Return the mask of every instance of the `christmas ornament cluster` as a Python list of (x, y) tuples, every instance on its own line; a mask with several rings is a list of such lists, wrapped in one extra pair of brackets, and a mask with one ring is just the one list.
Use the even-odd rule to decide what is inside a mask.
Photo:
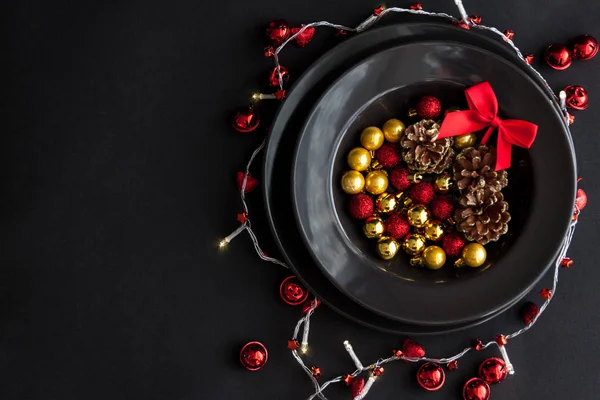
[[(510, 215), (502, 190), (508, 185), (508, 174), (505, 170), (495, 171), (496, 151), (494, 147), (478, 144), (477, 134), (473, 133), (438, 139), (442, 109), (440, 101), (432, 96), (423, 96), (413, 109), (408, 110), (408, 117), (418, 119), (408, 126), (398, 119), (389, 119), (382, 127), (368, 126), (360, 134), (360, 147), (353, 148), (347, 155), (348, 170), (341, 177), (341, 188), (350, 195), (348, 211), (353, 218), (362, 221), (365, 236), (376, 241), (375, 250), (380, 259), (391, 260), (402, 250), (411, 257), (410, 265), (435, 270), (442, 268), (450, 257), (455, 259), (454, 266), (482, 267), (488, 257), (484, 245), (497, 240), (508, 231)], [(459, 110), (455, 107), (449, 107), (443, 115)]]

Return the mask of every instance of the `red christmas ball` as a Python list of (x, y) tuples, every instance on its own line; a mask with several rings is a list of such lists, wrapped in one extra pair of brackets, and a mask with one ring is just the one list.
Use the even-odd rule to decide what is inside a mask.
[[(247, 174), (247, 175), (245, 188), (244, 193), (247, 194), (254, 190), (258, 185), (258, 181), (256, 178), (252, 177), (250, 173)], [(238, 192), (241, 192), (245, 175), (246, 175), (245, 173), (240, 171), (241, 172), (237, 172), (236, 176), (236, 180), (238, 189)]]
[(428, 182), (419, 182), (410, 189), (409, 196), (415, 203), (420, 204), (428, 204), (435, 198), (435, 193), (432, 184)]
[(572, 62), (572, 58), (566, 46), (562, 44), (553, 44), (546, 49), (544, 54), (544, 58), (547, 64), (554, 69), (559, 70), (563, 70), (569, 67)]
[(261, 368), (266, 364), (268, 357), (268, 353), (266, 347), (261, 343), (256, 341), (252, 341), (243, 346), (240, 352), (240, 361), (243, 366), (248, 370), (253, 371), (257, 370)]
[(570, 108), (577, 110), (585, 110), (588, 106), (589, 101), (587, 92), (582, 86), (572, 85), (564, 88), (567, 97), (566, 100), (566, 105)]
[(259, 125), (260, 119), (258, 114), (252, 107), (248, 107), (248, 108), (240, 110), (233, 116), (232, 123), (233, 128), (240, 132), (245, 133), (254, 131)]
[(362, 391), (365, 385), (365, 382), (363, 378), (356, 378), (352, 381), (351, 388), (351, 393), (353, 398), (358, 396)]
[(584, 209), (587, 204), (587, 195), (583, 189), (578, 189), (577, 191), (575, 204), (577, 209), (580, 211)]
[(403, 191), (409, 188), (413, 183), (407, 178), (410, 172), (406, 167), (398, 166), (392, 170), (389, 176), (389, 179), (393, 187), (398, 190)]
[(425, 356), (425, 351), (421, 345), (411, 339), (406, 339), (403, 344), (402, 348), (402, 352), (403, 352), (405, 357), (412, 358), (419, 358)]
[(521, 312), (520, 312), (522, 320), (525, 325), (529, 325), (535, 318), (539, 312), (539, 308), (536, 303), (530, 302), (526, 302), (521, 309)]
[(270, 22), (266, 30), (266, 34), (269, 39), (273, 44), (278, 45), (282, 43), (287, 40), (290, 34), (290, 30), (289, 26), (286, 21), (282, 20), (275, 20)]
[(425, 389), (429, 391), (435, 391), (441, 388), (445, 381), (445, 373), (442, 367), (434, 363), (429, 362), (424, 364), (418, 369), (417, 374), (417, 380), (420, 386)]
[(572, 54), (574, 58), (581, 60), (588, 60), (594, 57), (598, 52), (598, 43), (596, 39), (590, 35), (587, 34), (576, 37), (573, 41), (572, 46)]
[(448, 257), (457, 257), (461, 254), (462, 250), (466, 244), (466, 240), (462, 236), (457, 233), (450, 233), (443, 238), (442, 245), (443, 249)]
[[(315, 28), (313, 27), (308, 27), (305, 29), (297, 36), (294, 39), (296, 43), (299, 47), (304, 47), (311, 41), (313, 37), (315, 32)], [(292, 35), (294, 35), (300, 31), (304, 26), (303, 24), (300, 28), (292, 28)]]
[(491, 392), (489, 385), (483, 380), (479, 378), (472, 378), (466, 382), (463, 388), (463, 400), (489, 400)]
[(375, 157), (382, 167), (387, 168), (392, 168), (396, 166), (400, 163), (402, 159), (400, 150), (398, 146), (394, 144), (390, 143), (385, 143), (375, 152)]
[(374, 203), (372, 198), (368, 194), (360, 193), (355, 195), (350, 199), (349, 208), (349, 212), (352, 217), (356, 219), (364, 219), (372, 215), (374, 211)]
[(440, 101), (436, 98), (432, 96), (425, 96), (420, 99), (415, 108), (419, 117), (423, 119), (436, 119), (440, 114), (442, 109)]
[(295, 276), (289, 276), (283, 280), (280, 286), (280, 295), (284, 302), (290, 305), (294, 305), (294, 306), (302, 304), (308, 297), (309, 293), (307, 289), (303, 286)]
[(505, 363), (501, 358), (492, 357), (483, 361), (479, 368), (479, 377), (489, 384), (496, 384), (502, 382), (506, 378), (508, 374), (508, 370)]
[(385, 222), (385, 230), (387, 235), (395, 239), (400, 239), (405, 237), (409, 233), (410, 229), (410, 225), (405, 217), (401, 215), (396, 213), (391, 215)]
[(271, 86), (275, 87), (279, 87), (279, 76), (281, 76), (281, 80), (283, 84), (287, 83), (289, 79), (289, 75), (288, 70), (284, 67), (280, 65), (279, 70), (279, 74), (277, 68), (278, 67), (274, 67), (272, 71), (270, 72), (269, 77), (269, 82)]
[(434, 198), (430, 205), (430, 210), (434, 217), (441, 220), (446, 220), (451, 217), (454, 210), (454, 202), (451, 196), (445, 195)]

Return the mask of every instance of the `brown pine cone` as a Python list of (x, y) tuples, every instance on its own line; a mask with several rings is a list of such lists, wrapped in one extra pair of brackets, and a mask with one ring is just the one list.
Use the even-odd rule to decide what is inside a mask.
[(454, 177), (458, 188), (462, 191), (466, 189), (473, 190), (479, 188), (487, 188), (492, 191), (499, 191), (508, 185), (507, 171), (495, 171), (496, 157), (496, 149), (492, 147), (488, 147), (484, 145), (478, 146), (465, 149), (455, 157), (455, 161), (453, 165)]
[(453, 142), (453, 138), (447, 138), (436, 140), (439, 134), (440, 125), (432, 120), (422, 120), (406, 128), (405, 132), (400, 142), (402, 149), (402, 155), (409, 168), (424, 173), (441, 173), (451, 165), (454, 155), (454, 151), (452, 147)]
[(458, 204), (463, 208), (485, 208), (490, 206), (499, 201), (503, 201), (504, 199), (502, 192), (498, 191), (493, 191), (488, 188), (480, 188), (476, 189), (470, 189), (458, 199)]
[(496, 192), (484, 190), (470, 192), (459, 200), (460, 206), (455, 212), (456, 229), (464, 234), (466, 239), (470, 241), (474, 241), (484, 245), (492, 241), (497, 241), (500, 237), (508, 231), (508, 223), (511, 217), (508, 211), (509, 207), (501, 192)]

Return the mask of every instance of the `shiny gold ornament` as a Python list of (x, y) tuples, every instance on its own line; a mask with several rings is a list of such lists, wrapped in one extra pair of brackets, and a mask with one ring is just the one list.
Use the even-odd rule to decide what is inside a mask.
[(379, 149), (383, 145), (385, 137), (381, 129), (375, 126), (366, 127), (362, 132), (360, 136), (360, 141), (362, 146), (368, 150), (373, 151)]
[(408, 117), (412, 118), (417, 116), (417, 112), (416, 109), (412, 108), (410, 108), (407, 113)]
[(425, 206), (421, 205), (415, 205), (410, 207), (407, 214), (408, 222), (413, 226), (417, 228), (421, 228), (425, 226), (426, 222), (429, 220), (430, 216), (429, 210)]
[(355, 170), (351, 170), (344, 173), (341, 180), (342, 189), (349, 194), (357, 194), (361, 192), (365, 186), (365, 179), (361, 173)]
[(366, 237), (370, 239), (379, 239), (384, 234), (385, 226), (381, 218), (377, 216), (371, 216), (365, 220), (365, 223), (363, 227), (363, 231)]
[(388, 177), (386, 172), (382, 170), (375, 170), (368, 173), (366, 177), (364, 186), (367, 191), (371, 194), (378, 195), (386, 191), (388, 184)]
[(376, 249), (377, 253), (381, 258), (385, 260), (389, 260), (396, 256), (400, 248), (399, 243), (395, 240), (391, 238), (387, 237), (381, 237), (377, 243)]
[(477, 137), (475, 133), (468, 133), (463, 135), (455, 136), (454, 139), (454, 147), (457, 149), (464, 149), (469, 147), (473, 147), (476, 143), (477, 139)]
[(423, 266), (429, 269), (434, 270), (441, 269), (439, 268), (443, 267), (446, 261), (446, 255), (443, 249), (438, 246), (433, 245), (426, 247), (422, 254), (418, 256), (411, 259), (411, 265), (416, 266)]
[(375, 204), (376, 209), (379, 213), (386, 214), (390, 213), (396, 210), (399, 204), (399, 200), (394, 194), (388, 193), (382, 193), (377, 197)]
[(485, 263), (487, 255), (486, 249), (481, 244), (477, 243), (470, 243), (464, 247), (462, 251), (461, 258), (456, 261), (455, 264), (458, 267), (467, 266), (476, 268), (481, 266)]
[(444, 233), (444, 228), (441, 221), (430, 220), (425, 223), (424, 229), (424, 235), (428, 240), (436, 242), (440, 240), (443, 236), (445, 232)]
[(421, 253), (425, 249), (426, 245), (426, 238), (422, 235), (413, 233), (406, 236), (402, 245), (404, 251), (410, 255), (417, 255)]
[(388, 142), (395, 143), (399, 141), (405, 130), (405, 126), (403, 122), (397, 119), (390, 119), (384, 123), (382, 130), (385, 138)]
[(434, 181), (434, 185), (433, 185), (435, 190), (440, 193), (447, 193), (453, 185), (452, 178), (449, 173), (445, 172), (436, 177)]
[(347, 157), (347, 162), (351, 169), (358, 171), (364, 171), (368, 169), (371, 163), (371, 154), (367, 149), (360, 147), (352, 149), (349, 153)]

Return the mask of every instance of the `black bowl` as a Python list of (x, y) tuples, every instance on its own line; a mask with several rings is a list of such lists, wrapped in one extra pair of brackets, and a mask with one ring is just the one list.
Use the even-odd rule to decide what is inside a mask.
[[(368, 308), (389, 318), (420, 325), (441, 325), (465, 323), (492, 315), (525, 295), (547, 270), (554, 259), (571, 220), (576, 183), (574, 152), (561, 115), (538, 84), (513, 64), (486, 50), (461, 43), (428, 41), (402, 45), (373, 55), (351, 69), (328, 89), (313, 109), (300, 135), (293, 167), (293, 197), (296, 214), (305, 242), (317, 263), (339, 289)], [(496, 92), (502, 115), (535, 122), (539, 127), (538, 137), (530, 151), (515, 151), (509, 175), (510, 189), (507, 194), (512, 204), (511, 235), (490, 248), (489, 268), (457, 270), (449, 265), (435, 272), (410, 267), (405, 256), (385, 261), (375, 256), (369, 243), (346, 213), (347, 196), (339, 188), (340, 175), (347, 169), (345, 158), (350, 149), (358, 145), (360, 131), (370, 125), (380, 125), (389, 118), (403, 118), (404, 112), (423, 94), (437, 95), (447, 107), (458, 103), (466, 87), (488, 80)]]

